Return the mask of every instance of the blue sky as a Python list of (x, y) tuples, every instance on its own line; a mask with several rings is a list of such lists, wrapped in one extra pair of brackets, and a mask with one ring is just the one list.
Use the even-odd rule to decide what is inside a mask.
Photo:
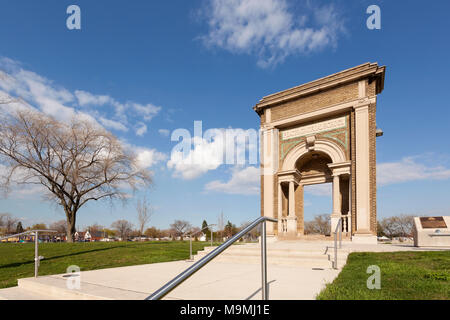
[[(448, 78), (450, 67), (448, 62), (450, 22), (447, 17), (450, 5), (447, 1), (434, 1), (433, 5), (418, 1), (324, 1), (262, 0), (205, 1), (29, 1), (2, 1), (0, 5), (0, 70), (14, 79), (14, 86), (6, 87), (5, 80), (0, 90), (12, 95), (19, 93), (27, 95), (29, 103), (47, 113), (68, 114), (72, 112), (88, 114), (142, 154), (143, 159), (154, 174), (154, 185), (148, 194), (155, 212), (150, 224), (166, 229), (174, 219), (186, 219), (199, 226), (204, 219), (213, 224), (220, 213), (237, 225), (259, 216), (258, 172), (255, 166), (209, 165), (187, 172), (183, 166), (170, 165), (170, 152), (176, 143), (170, 140), (170, 133), (177, 128), (185, 128), (193, 132), (194, 121), (202, 120), (204, 130), (213, 128), (258, 129), (259, 118), (251, 108), (263, 96), (370, 61), (387, 66), (385, 88), (378, 100), (377, 124), (386, 134), (377, 140), (378, 181), (378, 217), (400, 214), (440, 215), (449, 213), (450, 177)], [(0, 201), (0, 212), (9, 212), (23, 219), (25, 225), (41, 221), (47, 223), (64, 218), (59, 207), (41, 201), (39, 189), (17, 190)], [(132, 199), (127, 205), (91, 204), (79, 211), (78, 225), (85, 226), (96, 222), (108, 226), (115, 220), (124, 218), (136, 223), (136, 212)], [(329, 188), (319, 187), (306, 192), (306, 218), (331, 211)], [(381, 30), (368, 30), (366, 9), (372, 3), (381, 7)], [(66, 8), (75, 3), (81, 8), (81, 30), (68, 30)]]

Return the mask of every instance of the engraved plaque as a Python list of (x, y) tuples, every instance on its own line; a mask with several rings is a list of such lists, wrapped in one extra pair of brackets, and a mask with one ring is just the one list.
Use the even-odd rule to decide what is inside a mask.
[(444, 217), (421, 217), (420, 219), (422, 227), (422, 228), (426, 229), (435, 228), (447, 228), (447, 226), (443, 218)]

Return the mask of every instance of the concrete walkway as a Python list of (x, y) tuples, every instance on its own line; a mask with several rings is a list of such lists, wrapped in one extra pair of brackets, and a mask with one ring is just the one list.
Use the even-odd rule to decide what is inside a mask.
[[(56, 275), (33, 278), (19, 279), (19, 287), (0, 289), (0, 299), (135, 299), (140, 300), (145, 298), (192, 264), (194, 262), (177, 261), (172, 262), (114, 268), (81, 272), (81, 288), (77, 290), (67, 288), (68, 278), (63, 275)], [(232, 249), (230, 258), (211, 262), (169, 294), (165, 299), (213, 300), (217, 299), (226, 300), (243, 300), (261, 299), (261, 268), (259, 263), (248, 263), (246, 259), (239, 260), (239, 255), (246, 254), (245, 247), (250, 251), (258, 250), (257, 245), (237, 246), (240, 250)], [(306, 253), (304, 267), (299, 262), (302, 257), (296, 256), (297, 261), (296, 265), (285, 265), (281, 263), (285, 257), (268, 265), (269, 299), (274, 300), (304, 300), (313, 299), (324, 287), (326, 283), (332, 282), (341, 270), (333, 270), (330, 263), (328, 267), (311, 265), (312, 261)], [(310, 252), (316, 257), (319, 250), (325, 254), (333, 244), (329, 242), (313, 242), (285, 241), (268, 244), (268, 252), (280, 251), (289, 256), (294, 252)], [(355, 245), (349, 242), (344, 242), (343, 247), (340, 251), (340, 266), (344, 265), (348, 252), (361, 251), (370, 251), (377, 252), (392, 251), (441, 250), (434, 248), (416, 248), (409, 245), (390, 245), (386, 244), (372, 245)]]
[[(23, 299), (136, 299), (141, 300), (145, 298), (192, 264), (192, 262), (178, 261), (172, 262), (126, 267), (81, 272), (81, 290), (71, 290), (66, 288), (67, 279), (61, 275), (46, 276), (37, 278), (19, 279), (19, 287), (12, 288), (14, 296), (9, 298), (20, 299), (17, 288), (24, 290), (27, 294)], [(232, 300), (261, 299), (261, 270), (258, 264), (242, 264), (220, 263), (211, 262), (168, 295), (165, 299), (214, 300)], [(334, 270), (314, 270), (310, 268), (275, 266), (270, 265), (268, 269), (269, 295), (271, 299), (313, 299), (326, 283), (332, 281), (340, 271)], [(0, 293), (4, 298), (8, 298), (8, 289), (2, 289)]]

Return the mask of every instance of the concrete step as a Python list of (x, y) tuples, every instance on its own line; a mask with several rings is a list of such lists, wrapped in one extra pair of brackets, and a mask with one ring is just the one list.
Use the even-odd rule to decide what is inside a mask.
[(116, 299), (119, 297), (124, 300), (141, 300), (145, 298), (147, 294), (140, 292), (108, 287), (84, 282), (81, 285), (80, 289), (69, 289), (67, 286), (67, 278), (64, 278), (63, 275), (56, 275), (52, 276), (48, 276), (35, 278), (26, 278), (18, 280), (18, 287), (21, 292), (27, 293), (30, 297), (35, 296), (39, 296), (45, 291), (45, 298), (40, 298), (40, 299), (63, 300), (109, 300)]
[[(268, 264), (279, 265), (294, 266), (303, 267), (332, 268), (334, 257), (334, 250), (329, 250), (327, 251), (322, 248), (311, 250), (295, 250), (283, 248), (273, 248), (267, 250), (268, 258), (267, 256)], [(261, 254), (259, 246), (249, 245), (244, 245), (242, 246), (233, 246), (229, 248), (214, 259), (215, 261), (222, 262), (253, 264), (259, 264), (261, 260)], [(344, 250), (338, 250), (338, 268), (341, 268), (347, 260), (348, 252)], [(194, 257), (195, 262), (199, 260), (215, 249), (206, 247), (204, 251), (199, 251)]]
[[(267, 264), (279, 265), (303, 267), (332, 268), (333, 264), (334, 255), (314, 253), (316, 254), (298, 253), (296, 253), (283, 255), (279, 254), (273, 255), (267, 254)], [(259, 251), (239, 252), (229, 252), (225, 251), (214, 259), (214, 261), (221, 262), (253, 264), (257, 264), (261, 263), (261, 254)], [(338, 253), (338, 269), (344, 266), (347, 259), (347, 254), (343, 253)], [(202, 251), (194, 257), (194, 261), (197, 261), (204, 257), (207, 253)]]
[[(315, 253), (292, 252), (288, 253), (272, 253), (268, 252), (267, 256), (269, 261), (275, 261), (281, 259), (288, 259), (301, 261), (306, 260), (334, 260), (334, 253), (329, 254)], [(220, 257), (232, 257), (238, 259), (244, 257), (254, 257), (260, 259), (261, 255), (260, 250), (254, 251), (243, 252), (239, 251), (235, 252), (234, 251), (228, 252), (226, 251), (219, 255), (216, 259)], [(201, 252), (194, 256), (194, 260), (199, 260), (208, 254), (207, 252)], [(349, 254), (343, 253), (338, 253), (338, 260), (346, 259)]]
[[(297, 267), (317, 268), (328, 269), (332, 269), (332, 261), (326, 258), (322, 259), (309, 259), (305, 258), (301, 259), (281, 258), (271, 259), (269, 256), (267, 263), (270, 265), (275, 265)], [(213, 260), (217, 262), (240, 264), (260, 264), (261, 262), (260, 257), (242, 256), (218, 256)], [(345, 265), (345, 261), (345, 259), (338, 260), (338, 268), (344, 267), (342, 266)]]
[(50, 300), (55, 299), (50, 296), (42, 293), (42, 292), (39, 293), (31, 292), (25, 289), (24, 289), (17, 286), (16, 287), (12, 287), (3, 289), (0, 289), (0, 300)]
[[(334, 247), (320, 246), (313, 248), (296, 248), (270, 247), (270, 245), (267, 249), (268, 254), (287, 254), (291, 253), (306, 254), (316, 253), (317, 254), (322, 254), (334, 252)], [(232, 246), (225, 250), (225, 252), (243, 252), (256, 251), (260, 252), (260, 245), (235, 245), (237, 246)], [(198, 251), (200, 253), (204, 253), (202, 252), (208, 253), (212, 251), (218, 247), (205, 247), (204, 250)], [(345, 253), (349, 253), (352, 251), (348, 248), (342, 248), (337, 250), (338, 252)]]

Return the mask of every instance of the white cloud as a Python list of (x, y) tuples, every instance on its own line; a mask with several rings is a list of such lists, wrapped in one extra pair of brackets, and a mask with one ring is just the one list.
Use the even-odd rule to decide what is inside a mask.
[[(417, 156), (405, 157), (399, 161), (393, 162), (379, 163), (377, 166), (377, 186), (382, 187), (388, 185), (409, 182), (427, 180), (445, 180), (450, 179), (450, 168), (443, 165), (431, 165), (427, 163), (435, 163), (437, 156), (421, 155)], [(318, 196), (332, 196), (332, 183), (307, 186), (305, 188), (305, 193)]]
[(192, 139), (199, 142), (194, 144), (194, 148), (190, 151), (187, 157), (184, 156), (182, 151), (175, 151), (171, 153), (171, 157), (167, 163), (167, 167), (174, 170), (174, 177), (180, 177), (186, 180), (194, 179), (211, 170), (217, 169), (223, 162), (223, 153), (222, 155), (223, 146), (219, 140), (221, 139), (216, 139), (211, 142), (206, 141), (201, 138), (196, 138)]
[(152, 104), (142, 105), (143, 104), (133, 103), (126, 104), (132, 107), (137, 113), (139, 115), (143, 116), (144, 120), (149, 121), (155, 116), (158, 114), (161, 109), (161, 107), (156, 106)]
[[(31, 197), (40, 196), (47, 194), (47, 189), (43, 185), (39, 184), (37, 179), (30, 179), (29, 181), (33, 183), (25, 184), (20, 184), (16, 182), (21, 181), (29, 175), (23, 168), (17, 168), (14, 172), (10, 179), (11, 183), (10, 188), (10, 197), (13, 199), (27, 199)], [(0, 163), (0, 181), (4, 181), (11, 171), (4, 165)]]
[(86, 105), (95, 106), (101, 106), (109, 103), (110, 104), (114, 103), (114, 99), (107, 95), (95, 95), (91, 93), (84, 91), (80, 90), (76, 90), (75, 95), (77, 99), (80, 106), (88, 106)]
[(402, 183), (411, 181), (430, 180), (441, 180), (450, 179), (450, 168), (440, 165), (429, 165), (417, 162), (421, 160), (425, 163), (427, 160), (428, 156), (417, 156), (415, 157), (406, 157), (397, 162), (393, 162), (381, 163), (377, 165), (377, 184), (381, 186), (398, 183)]
[(158, 131), (160, 135), (165, 136), (163, 137), (168, 137), (170, 133), (170, 130), (164, 129), (159, 129)]
[(201, 37), (205, 45), (209, 47), (219, 47), (234, 53), (242, 53), (257, 56), (259, 66), (264, 67), (272, 66), (283, 61), (287, 56), (307, 53), (322, 49), (328, 46), (336, 46), (338, 37), (344, 30), (342, 19), (333, 5), (318, 7), (313, 6), (311, 2), (304, 2), (300, 12), (296, 12), (293, 1), (281, 0), (212, 0), (209, 6), (204, 10), (209, 27), (209, 33)]
[(137, 124), (138, 126), (137, 128), (136, 126), (135, 132), (137, 136), (143, 136), (147, 131), (147, 125), (144, 123), (141, 122)]
[(157, 150), (153, 149), (138, 147), (134, 147), (137, 153), (137, 158), (138, 166), (142, 168), (149, 168), (153, 166), (158, 163), (167, 159), (167, 156), (163, 153), (157, 151)]
[(100, 116), (99, 120), (102, 125), (107, 128), (125, 132), (129, 131), (128, 130), (128, 128), (123, 124), (117, 121), (112, 120), (101, 117)]
[(219, 180), (212, 181), (205, 186), (205, 191), (210, 191), (221, 192), (231, 194), (256, 195), (260, 193), (260, 169), (255, 167), (250, 166), (245, 168), (240, 168), (236, 167), (233, 169), (231, 178), (227, 182), (223, 182)]
[[(73, 93), (66, 89), (53, 83), (52, 81), (31, 71), (25, 70), (21, 67), (20, 63), (11, 59), (0, 57), (0, 68), (5, 71), (0, 70), (0, 96), (18, 97), (22, 100), (8, 104), (8, 108), (20, 108), (33, 106), (37, 109), (62, 121), (68, 121), (74, 117), (80, 117), (110, 129), (124, 132), (128, 131), (128, 127), (137, 127), (131, 123), (139, 123), (139, 129), (135, 131), (137, 135), (143, 135), (145, 130), (142, 121), (149, 121), (158, 114), (161, 108), (149, 103), (147, 104), (141, 104), (131, 101), (125, 103), (121, 103), (108, 95), (98, 95), (82, 90), (75, 90)], [(99, 107), (106, 105), (110, 106), (114, 108), (114, 112), (100, 112)], [(3, 105), (3, 110), (7, 109)]]
[[(208, 130), (209, 138), (205, 138), (206, 132), (203, 138), (197, 137), (193, 137), (187, 145), (190, 149), (184, 154), (183, 150), (174, 149), (168, 162), (167, 167), (174, 170), (174, 176), (183, 178), (187, 180), (196, 178), (211, 170), (216, 170), (221, 164), (240, 165), (245, 165), (247, 160), (251, 164), (256, 164), (258, 148), (257, 133), (256, 133), (244, 143), (240, 143), (235, 137), (243, 138), (248, 137), (252, 130), (236, 129), (231, 128), (225, 129), (214, 128)], [(247, 151), (249, 155), (256, 155), (254, 161), (250, 162), (251, 158), (246, 159)]]

